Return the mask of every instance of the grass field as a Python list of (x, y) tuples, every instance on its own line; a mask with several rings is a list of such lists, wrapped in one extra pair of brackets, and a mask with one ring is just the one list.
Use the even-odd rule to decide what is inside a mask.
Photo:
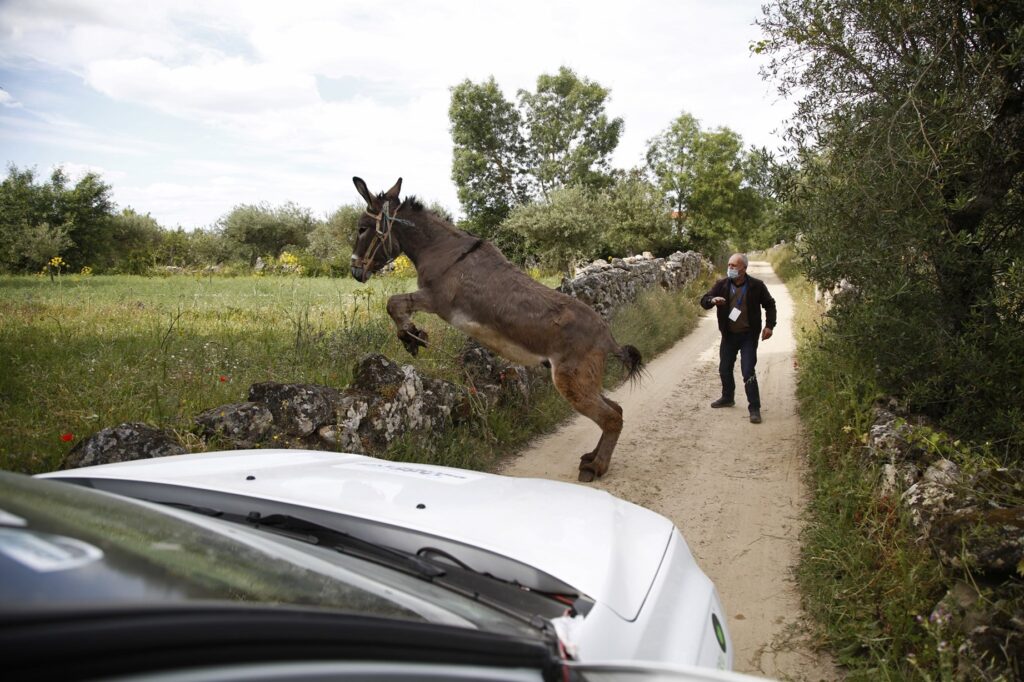
[[(40, 277), (0, 277), (0, 468), (31, 473), (57, 469), (72, 446), (97, 430), (129, 421), (142, 421), (174, 430), (193, 451), (204, 446), (192, 433), (194, 416), (206, 408), (246, 400), (249, 385), (262, 380), (347, 387), (354, 364), (368, 352), (381, 352), (403, 364), (410, 362), (429, 375), (455, 381), (463, 378), (452, 360), (466, 338), (433, 315), (417, 315), (416, 324), (430, 333), (433, 348), (413, 360), (397, 340), (384, 304), (389, 295), (415, 288), (415, 279), (382, 277), (363, 285), (349, 279), (284, 277), (122, 276), (72, 276), (53, 281)], [(483, 467), (503, 448), (551, 427), (570, 412), (551, 390), (533, 402), (534, 415), (487, 415), (484, 434), (454, 434), (438, 456), (442, 463)], [(691, 329), (698, 314), (690, 293), (674, 295), (654, 292), (623, 312), (612, 326), (621, 343), (635, 343), (649, 359)], [(416, 443), (398, 443), (394, 456), (414, 458)]]
[(397, 358), (400, 347), (382, 315), (385, 296), (416, 286), (413, 279), (380, 279), (363, 286), (350, 279), (317, 279), (290, 277), (200, 277), (70, 276), (54, 282), (39, 277), (2, 277), (0, 286), (0, 467), (35, 472), (56, 468), (71, 445), (100, 428), (128, 421), (145, 421), (186, 433), (191, 427), (191, 417), (207, 407), (245, 400), (249, 384), (261, 380), (347, 385), (353, 361), (366, 352), (379, 349)]

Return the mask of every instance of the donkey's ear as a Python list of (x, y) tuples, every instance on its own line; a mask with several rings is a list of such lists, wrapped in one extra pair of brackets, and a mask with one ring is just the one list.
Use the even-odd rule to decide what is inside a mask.
[(385, 194), (385, 196), (388, 200), (396, 202), (398, 201), (402, 182), (402, 178), (400, 177), (392, 188), (388, 190)]
[(359, 193), (367, 203), (368, 208), (373, 208), (373, 196), (368, 189), (364, 181), (358, 177), (353, 177), (353, 182), (356, 188)]

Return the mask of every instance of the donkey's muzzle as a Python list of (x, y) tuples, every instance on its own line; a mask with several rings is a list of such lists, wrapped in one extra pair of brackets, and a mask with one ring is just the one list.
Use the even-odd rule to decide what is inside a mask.
[(351, 273), (354, 278), (361, 283), (365, 283), (369, 278), (370, 272), (364, 269), (364, 268), (353, 265), (351, 268)]

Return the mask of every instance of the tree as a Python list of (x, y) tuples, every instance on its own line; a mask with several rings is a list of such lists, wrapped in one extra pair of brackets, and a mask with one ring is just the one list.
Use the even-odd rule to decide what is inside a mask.
[(63, 223), (69, 227), (69, 236), (74, 244), (64, 257), (74, 269), (89, 265), (98, 265), (102, 268), (116, 260), (120, 245), (112, 231), (112, 218), (116, 206), (111, 196), (112, 188), (100, 179), (99, 175), (91, 172), (87, 173), (69, 190), (65, 188), (63, 172), (60, 172), (60, 181), (58, 185), (58, 171), (54, 171), (52, 183), (57, 203), (57, 211)]
[(101, 266), (121, 272), (133, 274), (145, 274), (157, 261), (157, 251), (162, 239), (164, 231), (155, 219), (148, 214), (140, 214), (129, 207), (111, 218), (110, 232), (112, 240), (116, 245), (116, 251), (111, 251)]
[(19, 236), (19, 251), (20, 261), (33, 270), (38, 270), (48, 263), (51, 258), (62, 255), (72, 243), (66, 226), (52, 226), (46, 223), (40, 223), (25, 228)]
[(550, 198), (553, 191), (563, 187), (576, 186), (597, 189), (611, 186), (610, 157), (618, 143), (624, 125), (620, 118), (609, 119), (604, 110), (609, 91), (563, 67), (554, 75), (541, 75), (538, 79), (536, 92), (518, 91), (519, 108), (504, 97), (493, 77), (481, 85), (466, 81), (453, 88), (449, 114), (453, 144), (453, 178), (470, 228), (495, 242), (511, 258), (520, 260), (524, 254), (516, 235), (503, 232), (499, 227), (512, 210), (536, 198)]
[(607, 227), (601, 237), (604, 253), (620, 256), (651, 251), (658, 255), (665, 255), (683, 246), (675, 231), (669, 214), (666, 210), (661, 190), (644, 177), (642, 170), (634, 169), (617, 175), (614, 184), (604, 192), (609, 217)]
[(453, 88), (449, 113), (453, 143), (452, 178), (456, 185), (459, 199), (470, 225), (485, 238), (494, 238), (496, 228), (509, 214), (512, 208), (525, 202), (528, 197), (526, 147), (522, 132), (522, 118), (512, 103), (506, 100), (492, 77), (484, 84), (475, 84), (467, 79)]
[(252, 265), (259, 256), (277, 257), (287, 246), (302, 247), (308, 246), (308, 237), (318, 223), (309, 210), (289, 202), (278, 208), (273, 208), (266, 204), (236, 206), (230, 213), (221, 219), (219, 226), (223, 235), (236, 246), (238, 254)]
[(365, 205), (346, 205), (340, 207), (309, 234), (308, 244), (308, 253), (326, 265), (324, 270), (326, 274), (346, 274), (350, 265), (350, 258), (352, 251), (352, 241), (356, 233), (358, 220), (365, 211)]
[[(48, 240), (55, 244), (66, 244), (65, 251), (61, 254), (71, 268), (76, 269), (106, 258), (116, 250), (117, 244), (110, 232), (110, 222), (114, 208), (110, 187), (94, 173), (87, 173), (72, 187), (68, 186), (69, 180), (62, 168), (56, 168), (46, 183), (37, 183), (34, 169), (20, 170), (13, 165), (8, 168), (8, 176), (0, 185), (0, 267), (9, 270), (22, 270), (35, 267), (36, 256), (27, 256)], [(67, 244), (55, 231), (62, 232), (71, 242)]]
[(514, 209), (509, 217), (502, 225), (502, 229), (520, 237), (528, 253), (536, 255), (544, 265), (569, 273), (577, 262), (592, 259), (600, 255), (603, 234), (608, 230), (611, 218), (606, 197), (589, 191), (579, 186), (569, 186), (552, 191), (548, 199), (522, 205)]
[(570, 69), (562, 66), (556, 75), (541, 74), (538, 78), (535, 94), (522, 89), (518, 93), (524, 123), (528, 132), (527, 157), (532, 178), (541, 196), (547, 198), (552, 190), (577, 185), (598, 190), (611, 184), (610, 158), (618, 144), (623, 128), (623, 120), (619, 118), (609, 119), (604, 110), (610, 92), (595, 82), (579, 77)]
[[(56, 217), (51, 208), (46, 188), (35, 184), (35, 173), (32, 169), (19, 170), (15, 165), (9, 165), (7, 176), (0, 185), (0, 267), (6, 270), (16, 270), (26, 267), (35, 267), (34, 258), (29, 258), (30, 263), (26, 263), (26, 251), (33, 251), (32, 247), (27, 247), (24, 242), (26, 232), (35, 226), (46, 225), (61, 225), (54, 221)], [(47, 260), (58, 253), (52, 253), (43, 260)]]
[(663, 132), (649, 141), (646, 155), (647, 169), (656, 180), (672, 209), (678, 231), (693, 248), (712, 253), (724, 250), (726, 240), (742, 235), (750, 223), (754, 207), (749, 192), (742, 192), (744, 156), (741, 137), (727, 127), (705, 132), (693, 116), (684, 112)]
[(780, 0), (768, 8), (760, 24), (766, 37), (754, 49), (772, 56), (765, 74), (778, 80), (781, 93), (800, 96), (789, 133), (800, 167), (789, 198), (801, 219), (808, 276), (826, 286), (845, 278), (859, 287), (860, 295), (833, 309), (837, 332), (849, 337), (887, 389), (909, 397), (912, 406), (974, 433), (1024, 444), (1024, 424), (1018, 407), (1005, 404), (1005, 387), (1024, 384), (1024, 335), (1010, 310), (1018, 309), (1024, 289), (1006, 273), (1020, 271), (1024, 249), (1024, 31), (1024, 2), (925, 0), (865, 3), (854, 0)]

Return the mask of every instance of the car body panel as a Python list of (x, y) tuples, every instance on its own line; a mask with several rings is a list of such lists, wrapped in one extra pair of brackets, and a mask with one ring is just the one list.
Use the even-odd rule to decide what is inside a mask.
[(57, 478), (105, 478), (153, 482), (251, 496), (349, 515), (445, 538), (507, 556), (556, 577), (601, 602), (627, 621), (636, 618), (655, 576), (674, 528), (669, 521), (660, 515), (598, 490), (537, 479), (519, 479), (429, 465), (394, 462), (357, 455), (293, 450), (256, 450), (174, 456), (83, 468), (42, 475)]
[(731, 669), (733, 656), (721, 603), (712, 583), (696, 564), (679, 530), (665, 517), (591, 487), (546, 480), (517, 478), (431, 465), (387, 461), (359, 455), (297, 450), (249, 450), (164, 457), (62, 471), (42, 475), (146, 500), (213, 508), (244, 517), (256, 513), (292, 515), (414, 554), (431, 547), (446, 552), (480, 572), (541, 592), (581, 597), (559, 617), (549, 617), (568, 656), (579, 661), (625, 660)]

